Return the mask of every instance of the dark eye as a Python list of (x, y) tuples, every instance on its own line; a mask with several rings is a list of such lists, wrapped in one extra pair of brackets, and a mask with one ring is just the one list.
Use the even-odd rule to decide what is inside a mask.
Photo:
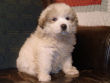
[(68, 17), (66, 17), (66, 20), (70, 20), (70, 18)]
[(52, 18), (52, 21), (57, 21), (57, 18), (53, 17), (55, 18)]

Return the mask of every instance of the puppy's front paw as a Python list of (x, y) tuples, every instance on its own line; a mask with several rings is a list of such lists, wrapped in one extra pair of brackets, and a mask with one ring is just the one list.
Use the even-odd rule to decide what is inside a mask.
[(69, 68), (71, 69), (66, 69), (65, 74), (70, 76), (77, 77), (79, 76), (79, 71), (74, 67)]
[(47, 74), (39, 74), (38, 77), (39, 82), (40, 81), (47, 82), (51, 80), (51, 76)]

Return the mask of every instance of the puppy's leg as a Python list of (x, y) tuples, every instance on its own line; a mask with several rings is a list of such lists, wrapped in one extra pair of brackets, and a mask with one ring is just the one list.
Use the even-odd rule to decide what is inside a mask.
[(51, 70), (51, 58), (53, 58), (49, 55), (43, 54), (44, 55), (41, 54), (39, 58), (39, 62), (37, 63), (39, 63), (39, 67), (38, 80), (41, 81), (50, 81), (51, 80), (51, 76), (49, 74)]
[(66, 58), (64, 61), (63, 66), (63, 70), (66, 75), (70, 75), (74, 77), (77, 77), (79, 75), (79, 71), (75, 68), (77, 67), (72, 66), (72, 57), (70, 55), (67, 57)]

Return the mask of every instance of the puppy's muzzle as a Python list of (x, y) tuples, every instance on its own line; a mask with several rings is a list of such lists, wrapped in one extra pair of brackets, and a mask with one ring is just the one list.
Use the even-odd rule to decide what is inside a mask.
[(65, 24), (61, 24), (61, 28), (63, 32), (64, 31), (67, 29), (67, 25)]

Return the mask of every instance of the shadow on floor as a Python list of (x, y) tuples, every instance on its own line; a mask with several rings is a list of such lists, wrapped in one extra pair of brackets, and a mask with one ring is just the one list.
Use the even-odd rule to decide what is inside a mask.
[[(83, 70), (81, 71), (80, 72), (80, 76), (76, 78), (66, 77), (65, 76), (62, 72), (61, 72), (57, 74), (52, 75), (52, 80), (49, 82), (45, 82), (48, 83), (110, 83), (110, 75), (104, 73), (100, 73), (90, 70)], [(26, 81), (21, 78), (18, 73), (16, 69), (10, 69), (12, 70), (8, 69), (10, 70), (1, 70), (0, 73), (0, 83), (42, 83), (44, 82), (40, 82), (35, 78), (32, 79), (35, 81), (30, 81), (28, 80)]]

